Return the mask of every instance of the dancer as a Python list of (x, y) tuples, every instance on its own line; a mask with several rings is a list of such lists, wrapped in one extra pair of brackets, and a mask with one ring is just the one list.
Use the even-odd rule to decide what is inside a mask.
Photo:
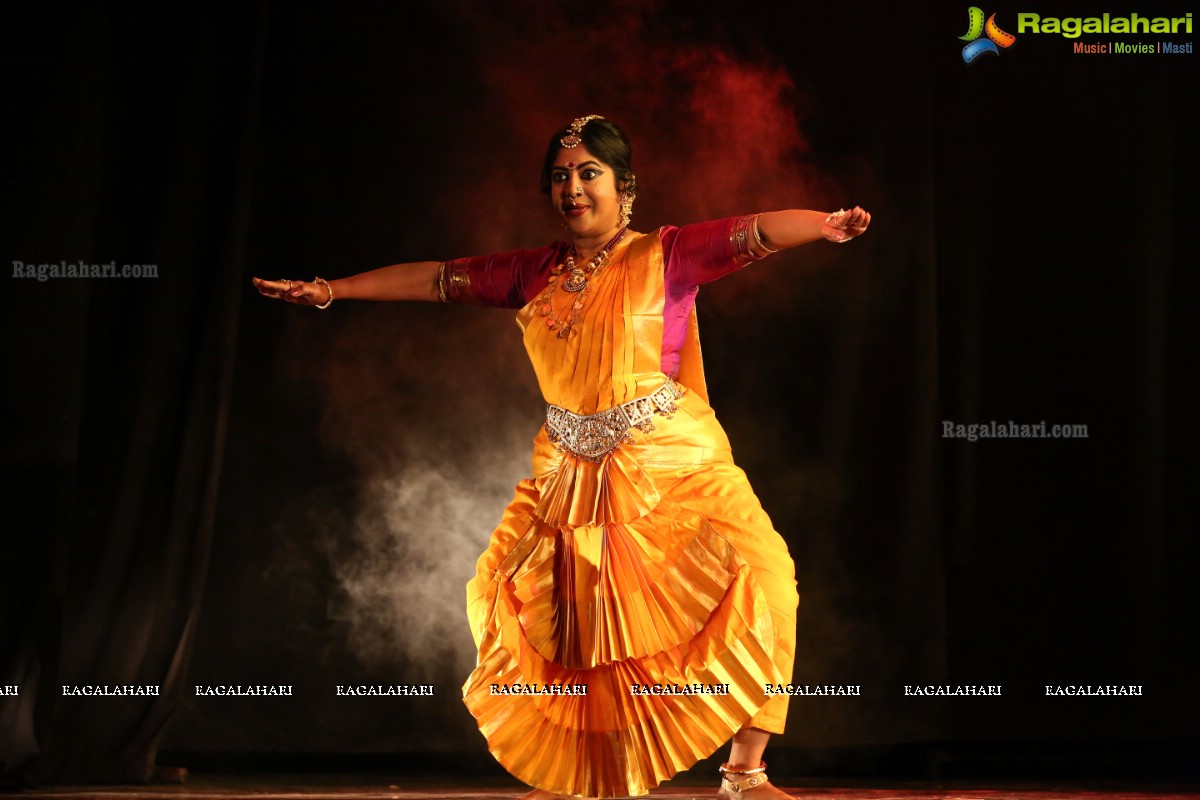
[(738, 466), (708, 402), (693, 304), (699, 286), (782, 249), (822, 239), (842, 243), (865, 232), (871, 215), (859, 208), (831, 213), (802, 210), (777, 211), (639, 233), (628, 228), (637, 186), (630, 143), (618, 125), (594, 115), (581, 117), (551, 136), (540, 182), (570, 239), (537, 249), (446, 261), (399, 264), (335, 280), (253, 280), (261, 294), (298, 305), (327, 309), (336, 300), (427, 300), (514, 308), (547, 408), (547, 420), (534, 439), (533, 475), (519, 484), (467, 588), (469, 622), (480, 653), (462, 694), (493, 754), (508, 771), (534, 788), (524, 799), (641, 795), (731, 741), (718, 798), (789, 798), (768, 781), (762, 756), (770, 734), (783, 732), (788, 698), (763, 689), (792, 679), (797, 596), (792, 559)]

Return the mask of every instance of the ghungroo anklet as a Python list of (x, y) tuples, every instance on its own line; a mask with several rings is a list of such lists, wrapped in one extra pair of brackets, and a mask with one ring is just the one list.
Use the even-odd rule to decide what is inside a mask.
[[(720, 766), (719, 771), (722, 775), (721, 791), (729, 793), (738, 793), (743, 792), (768, 782), (768, 778), (766, 774), (766, 764), (763, 760), (758, 767), (749, 769), (737, 767), (727, 763)], [(729, 776), (737, 776), (736, 781)]]

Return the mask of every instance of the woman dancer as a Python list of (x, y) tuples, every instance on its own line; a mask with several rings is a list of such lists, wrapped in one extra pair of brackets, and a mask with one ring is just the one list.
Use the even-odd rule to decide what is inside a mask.
[(547, 406), (547, 419), (534, 441), (533, 477), (521, 481), (467, 588), (468, 616), (480, 654), (462, 692), (495, 758), (516, 777), (535, 788), (524, 799), (640, 795), (732, 740), (718, 798), (789, 798), (768, 781), (762, 757), (769, 735), (783, 731), (788, 697), (763, 690), (791, 679), (795, 640), (796, 585), (791, 557), (731, 455), (727, 438), (708, 403), (693, 306), (698, 286), (779, 250), (821, 239), (844, 243), (866, 231), (871, 216), (860, 208), (832, 213), (788, 209), (637, 234), (627, 227), (637, 187), (628, 140), (617, 125), (592, 114), (553, 134), (546, 152), (540, 184), (569, 231), (569, 240), (538, 249), (448, 261), (400, 264), (332, 281), (253, 280), (261, 295), (324, 309), (337, 300), (427, 300), (514, 308)]

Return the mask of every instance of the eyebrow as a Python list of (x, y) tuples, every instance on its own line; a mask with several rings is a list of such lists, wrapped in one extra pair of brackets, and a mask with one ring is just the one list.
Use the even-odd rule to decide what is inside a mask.
[[(589, 165), (599, 167), (603, 167), (600, 163), (594, 160), (590, 160), (585, 162), (580, 163), (575, 166), (575, 169), (579, 169)], [(570, 171), (565, 165), (555, 165), (552, 169), (552, 171)]]

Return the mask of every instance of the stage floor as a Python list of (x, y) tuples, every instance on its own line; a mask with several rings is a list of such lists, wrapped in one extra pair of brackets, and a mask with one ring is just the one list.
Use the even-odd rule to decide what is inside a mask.
[[(362, 800), (514, 800), (524, 791), (518, 786), (480, 786), (422, 783), (413, 787), (371, 778), (299, 776), (273, 778), (261, 776), (193, 776), (185, 784), (169, 785), (97, 787), (54, 787), (21, 791), (13, 795), (49, 800), (146, 800), (151, 797), (178, 800)], [(1075, 800), (1200, 800), (1200, 791), (1169, 789), (1134, 788), (1117, 784), (1089, 784), (1075, 787), (1049, 784), (913, 783), (855, 782), (851, 785), (817, 784), (784, 787), (800, 800)], [(681, 786), (659, 788), (649, 795), (656, 800), (714, 800), (716, 787)]]

